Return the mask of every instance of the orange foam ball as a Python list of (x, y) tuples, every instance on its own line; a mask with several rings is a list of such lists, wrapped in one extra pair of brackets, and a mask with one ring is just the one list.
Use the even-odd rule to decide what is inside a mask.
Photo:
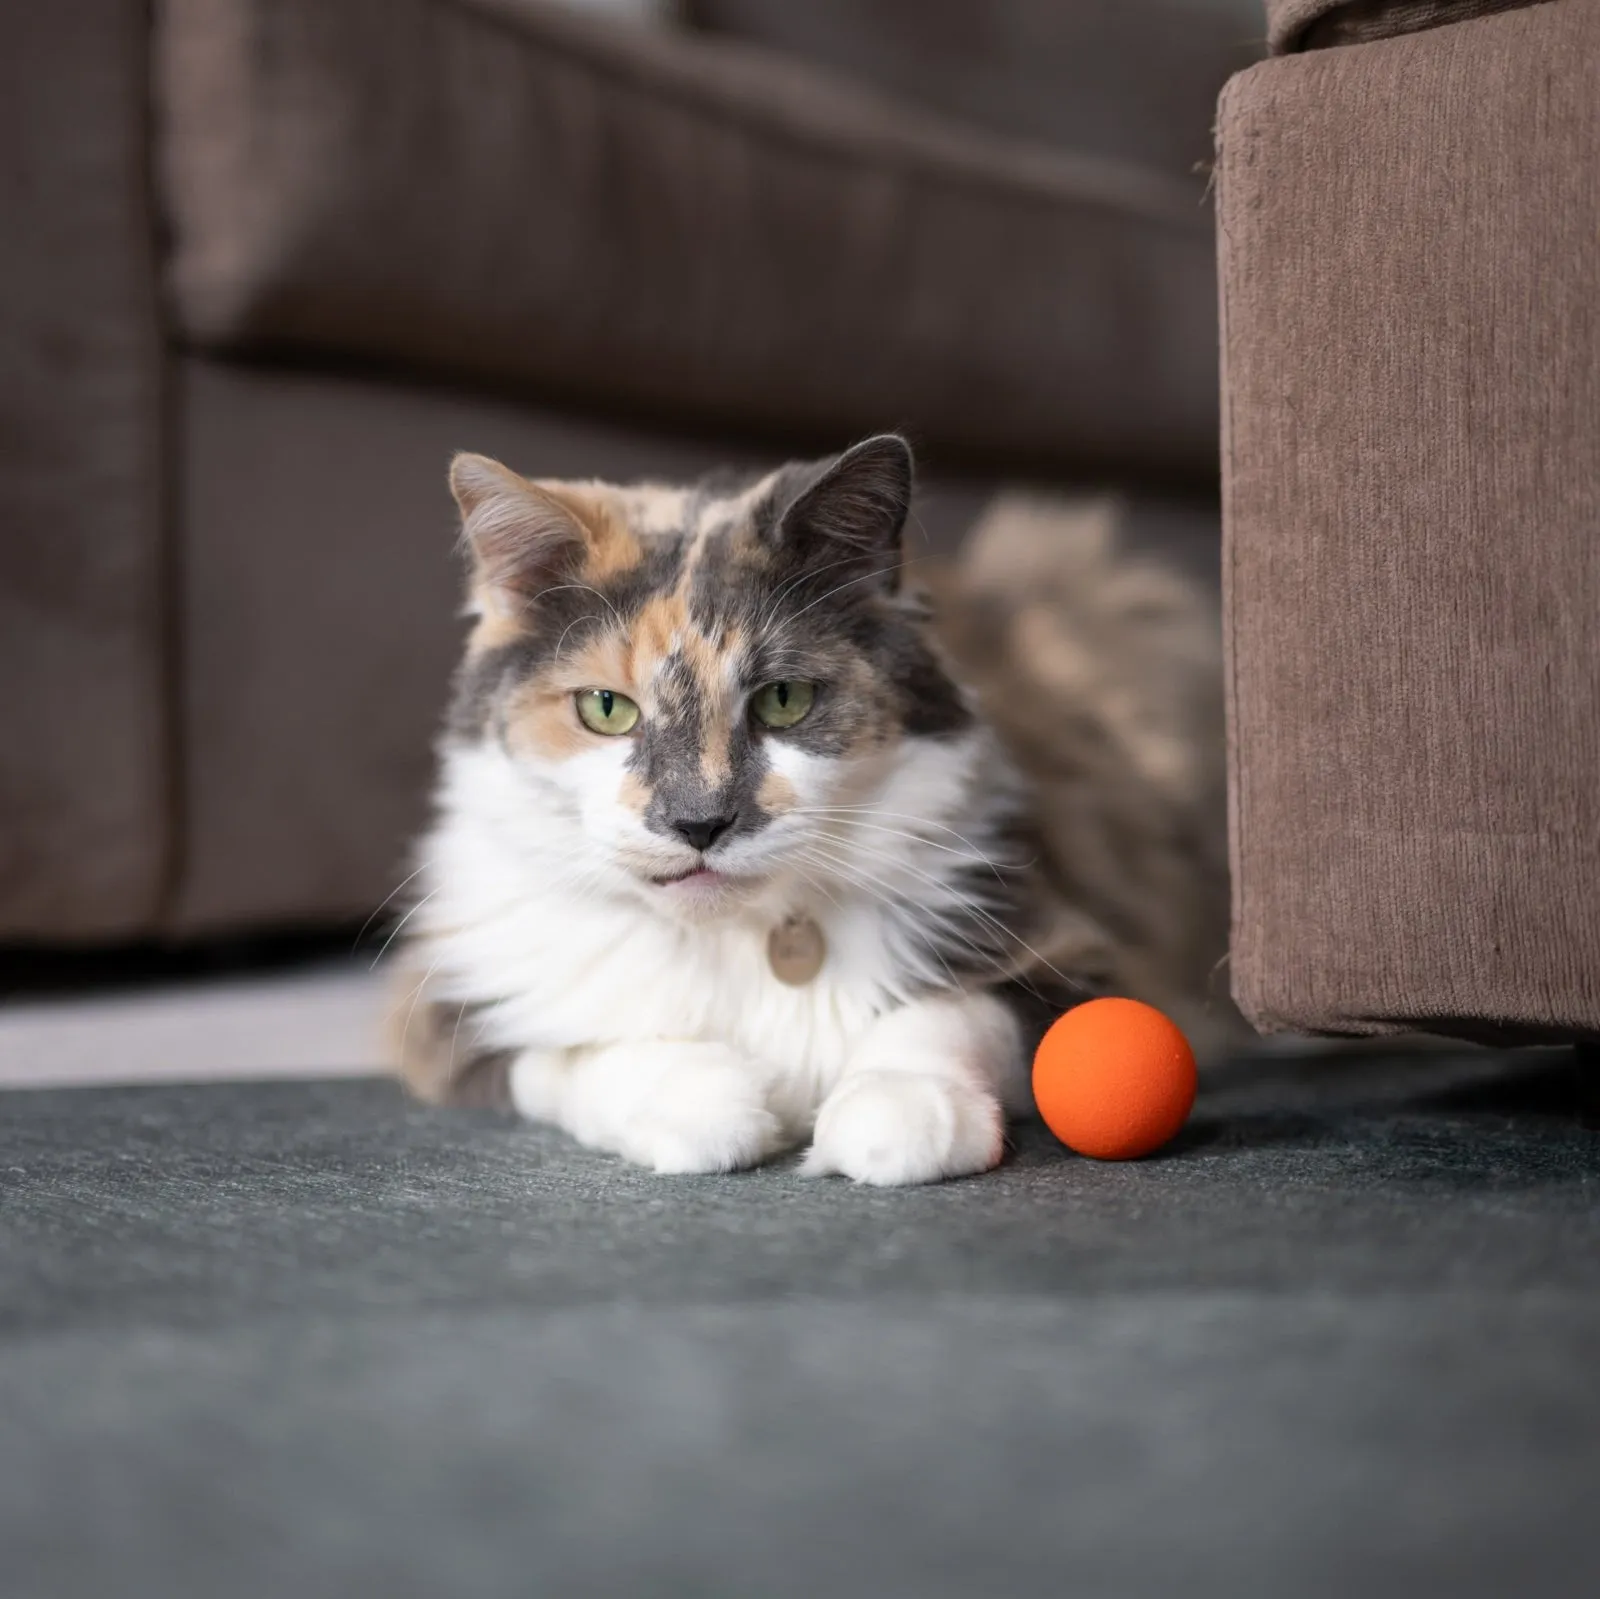
[(1033, 1090), (1040, 1113), (1054, 1135), (1080, 1154), (1103, 1160), (1132, 1160), (1160, 1148), (1179, 1132), (1191, 1111), (1198, 1084), (1194, 1052), (1180, 1029), (1160, 1011), (1141, 1002), (1122, 998), (1099, 998), (1070, 1009), (1052, 1025), (1037, 1049), (1033, 1069)]

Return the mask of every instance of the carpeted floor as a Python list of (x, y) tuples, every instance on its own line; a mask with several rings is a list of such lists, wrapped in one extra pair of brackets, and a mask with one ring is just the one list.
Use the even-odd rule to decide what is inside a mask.
[(1600, 1468), (1600, 1140), (1572, 1120), (1560, 1055), (1244, 1061), (1214, 1079), (1181, 1146), (1148, 1163), (1107, 1167), (1069, 1157), (1032, 1129), (999, 1174), (935, 1189), (880, 1194), (775, 1170), (724, 1179), (654, 1179), (530, 1127), (409, 1107), (387, 1084), (361, 1081), (33, 1091), (0, 1095), (0, 1591), (9, 1599), (229, 1599), (518, 1595), (959, 1596), (1019, 1593), (1235, 1599), (1407, 1595), (1577, 1595), (1600, 1591), (1592, 1511)]

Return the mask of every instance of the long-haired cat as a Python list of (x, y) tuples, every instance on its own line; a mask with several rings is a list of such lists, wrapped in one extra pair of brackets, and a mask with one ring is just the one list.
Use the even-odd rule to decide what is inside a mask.
[(906, 581), (901, 543), (912, 492), (912, 453), (899, 436), (878, 436), (824, 462), (788, 465), (756, 480), (675, 488), (526, 480), (483, 456), (459, 455), (450, 472), (470, 559), (471, 630), (442, 747), (436, 822), (421, 844), (398, 1021), (402, 1074), (424, 1098), (509, 1101), (521, 1112), (660, 1172), (724, 1172), (805, 1144), (803, 1170), (879, 1184), (917, 1183), (987, 1170), (1002, 1158), (1005, 1118), (1028, 1105), (1026, 1066), (1039, 1025), (1072, 1000), (1103, 990), (1137, 994), (1206, 1029), (1208, 977), (1223, 947), (1219, 677), (1214, 622), (1198, 594), (1170, 573), (1119, 558), (1103, 526), (1026, 502), (1000, 502), (962, 565), (925, 592)]

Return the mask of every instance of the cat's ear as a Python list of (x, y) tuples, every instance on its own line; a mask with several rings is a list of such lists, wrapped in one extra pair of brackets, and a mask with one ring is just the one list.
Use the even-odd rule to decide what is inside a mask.
[(485, 456), (462, 452), (453, 457), (449, 478), (451, 490), (461, 513), (463, 537), (472, 557), (474, 586), (512, 603), (532, 597), (565, 579), (582, 564), (592, 538), (576, 497), (524, 478)]
[(870, 437), (832, 460), (784, 469), (775, 486), (776, 508), (775, 537), (804, 558), (843, 567), (856, 564), (891, 591), (898, 587), (901, 567), (901, 536), (910, 507), (914, 467), (910, 445), (900, 435), (887, 434)]

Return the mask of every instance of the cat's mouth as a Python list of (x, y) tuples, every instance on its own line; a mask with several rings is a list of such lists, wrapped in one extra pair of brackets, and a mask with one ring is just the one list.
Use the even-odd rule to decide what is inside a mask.
[(710, 887), (726, 884), (729, 880), (726, 874), (702, 865), (681, 872), (652, 876), (650, 881), (660, 887), (688, 886), (695, 887)]
[(691, 868), (671, 872), (652, 874), (647, 880), (651, 897), (663, 907), (695, 919), (724, 912), (747, 900), (760, 883), (760, 879), (702, 864)]

